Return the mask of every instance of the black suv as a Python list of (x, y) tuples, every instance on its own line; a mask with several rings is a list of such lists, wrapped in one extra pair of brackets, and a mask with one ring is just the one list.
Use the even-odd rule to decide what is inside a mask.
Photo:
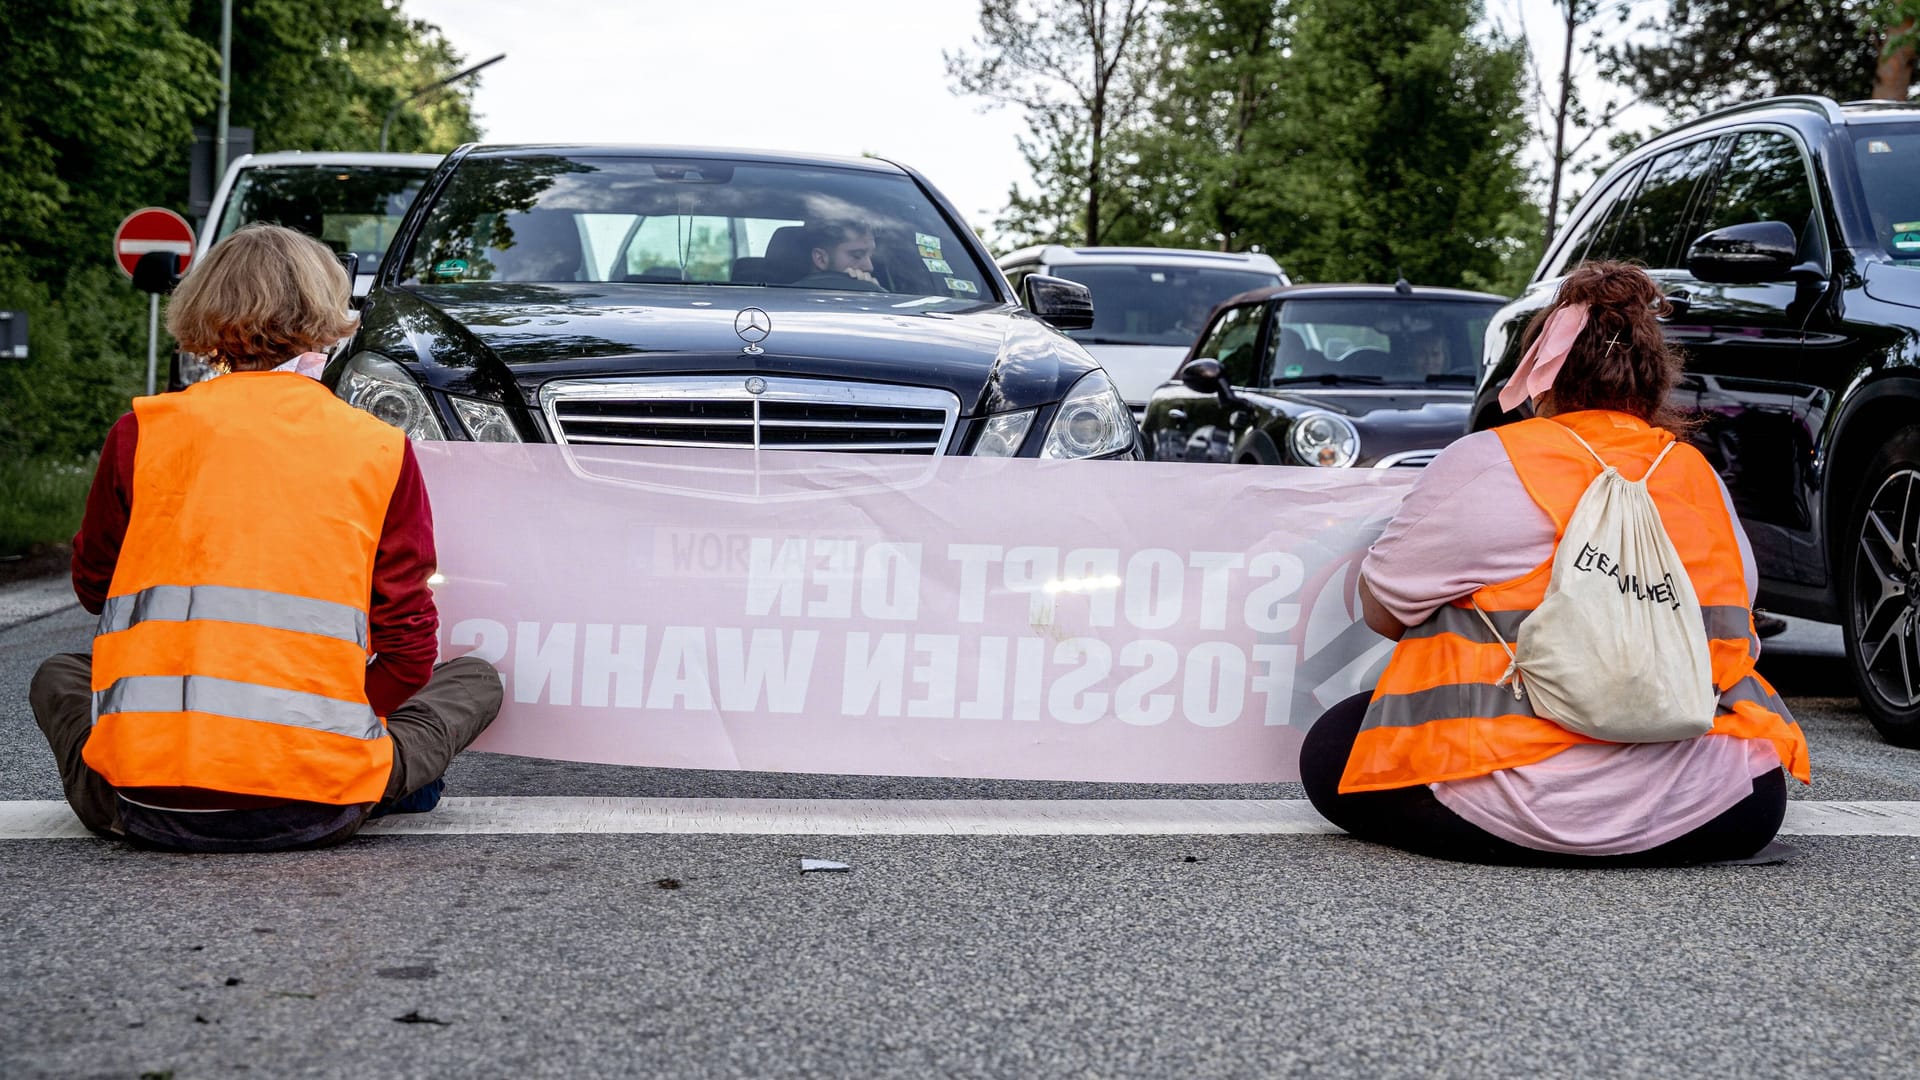
[(1885, 102), (1838, 103), (1818, 97), (1783, 97), (1717, 112), (1660, 136), (1621, 160), (1582, 199), (1549, 249), (1525, 292), (1496, 316), (1487, 334), (1472, 427), (1479, 430), (1511, 419), (1495, 401), (1520, 356), (1522, 331), (1568, 271), (1587, 259), (1627, 259), (1646, 265), (1673, 303), (1666, 333), (1689, 357), (1675, 401), (1703, 421), (1693, 439), (1724, 480), (1753, 544), (1761, 575), (1761, 604), (1773, 610), (1840, 624), (1863, 705), (1885, 739), (1903, 745), (1920, 744), (1920, 411), (1920, 106)]

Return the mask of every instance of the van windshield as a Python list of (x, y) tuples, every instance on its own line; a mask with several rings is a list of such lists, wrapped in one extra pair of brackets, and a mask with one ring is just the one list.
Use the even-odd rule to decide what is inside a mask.
[(1058, 266), (1049, 273), (1085, 284), (1093, 294), (1095, 322), (1091, 329), (1069, 332), (1073, 338), (1087, 344), (1130, 344), (1187, 347), (1200, 334), (1215, 304), (1242, 292), (1282, 284), (1276, 274), (1207, 268), (1107, 264)]
[(1905, 261), (1920, 261), (1920, 186), (1913, 181), (1920, 173), (1920, 125), (1877, 125), (1862, 125), (1853, 135), (1857, 171), (1866, 196), (1877, 240), (1891, 257)]
[(372, 272), (396, 233), (400, 220), (432, 171), (430, 167), (311, 165), (249, 167), (240, 173), (227, 200), (214, 238), (216, 242), (249, 223), (266, 222), (290, 227), (319, 239), (338, 254), (355, 253), (364, 272)]

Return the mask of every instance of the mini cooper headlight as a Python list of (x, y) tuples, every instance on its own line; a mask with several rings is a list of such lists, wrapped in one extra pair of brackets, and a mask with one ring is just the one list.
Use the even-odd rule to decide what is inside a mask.
[(1334, 468), (1350, 467), (1359, 457), (1360, 442), (1357, 430), (1348, 420), (1333, 414), (1324, 412), (1308, 412), (1295, 420), (1288, 435), (1289, 446), (1296, 460), (1303, 465)]
[(1041, 456), (1048, 458), (1085, 458), (1117, 453), (1131, 447), (1135, 437), (1135, 427), (1130, 412), (1111, 381), (1104, 372), (1096, 370), (1082, 377), (1062, 402), (1048, 432)]
[(392, 360), (371, 352), (361, 352), (351, 357), (336, 389), (336, 396), (402, 430), (411, 440), (445, 440), (447, 434), (424, 393), (414, 379)]

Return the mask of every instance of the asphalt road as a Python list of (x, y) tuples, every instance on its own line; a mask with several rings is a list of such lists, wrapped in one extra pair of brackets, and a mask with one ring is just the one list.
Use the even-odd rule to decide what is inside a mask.
[[(1920, 839), (1795, 836), (1796, 858), (1781, 866), (1617, 871), (1522, 870), (1448, 865), (1324, 836), (880, 837), (540, 835), (367, 837), (328, 852), (246, 857), (161, 856), (98, 840), (0, 841), (0, 1076), (1266, 1076), (1911, 1075), (1920, 1044), (1914, 894)], [(1297, 785), (1133, 786), (707, 773), (601, 767), (475, 755), (455, 765), (450, 794), (830, 798), (1300, 798)], [(1799, 625), (1763, 659), (1811, 736), (1817, 800), (1920, 800), (1920, 754), (1881, 745), (1852, 701), (1831, 631)], [(27, 678), (47, 653), (85, 648), (90, 619), (71, 607), (0, 629), (0, 799), (57, 799), (59, 784), (24, 703)], [(799, 874), (806, 855), (850, 863), (850, 874)]]

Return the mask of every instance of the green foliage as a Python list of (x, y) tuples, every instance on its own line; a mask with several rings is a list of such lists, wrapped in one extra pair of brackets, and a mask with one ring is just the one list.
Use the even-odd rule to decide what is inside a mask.
[(0, 60), (7, 89), (0, 102), (0, 192), (0, 260), (23, 260), (30, 277), (53, 282), (74, 264), (110, 265), (110, 233), (127, 213), (144, 205), (172, 202), (171, 190), (185, 195), (185, 167), (195, 118), (211, 109), (217, 93), (217, 53), (183, 31), (185, 0), (9, 0), (6, 18), (0, 18)]
[[(250, 0), (235, 5), (232, 42), (233, 74), (229, 123), (254, 129), (256, 148), (261, 151), (288, 149), (377, 150), (380, 128), (389, 108), (416, 87), (427, 85), (458, 70), (463, 61), (432, 25), (406, 17), (398, 5), (378, 0)], [(388, 150), (444, 152), (478, 137), (469, 109), (475, 81), (467, 80), (402, 109), (389, 133)], [(192, 0), (190, 26), (194, 36), (218, 48), (221, 0)]]
[[(152, 204), (185, 211), (193, 125), (211, 122), (218, 97), (219, 0), (8, 0), (0, 25), (0, 72), (8, 88), (0, 101), (0, 308), (27, 310), (32, 338), (27, 360), (0, 359), (0, 459), (72, 460), (96, 449), (107, 428), (145, 384), (147, 300), (128, 286), (110, 256), (111, 233), (129, 211)], [(435, 29), (382, 0), (245, 0), (236, 4), (230, 124), (255, 128), (258, 149), (374, 149), (388, 109), (413, 89), (452, 73), (462, 62)], [(469, 108), (470, 84), (409, 105), (395, 121), (389, 148), (445, 150), (477, 136)], [(169, 341), (161, 340), (160, 376), (164, 378)]]
[(0, 308), (27, 311), (32, 351), (26, 360), (0, 359), (0, 459), (39, 456), (67, 461), (94, 451), (113, 420), (126, 410), (130, 398), (144, 390), (147, 298), (131, 289), (117, 270), (95, 265), (78, 267), (62, 281), (58, 296), (48, 284), (23, 277), (17, 266), (0, 265)]
[(959, 93), (981, 96), (994, 104), (1015, 106), (1025, 112), (1029, 130), (1019, 146), (1041, 192), (1036, 196), (1024, 195), (1017, 185), (1010, 191), (1008, 211), (994, 225), (1006, 235), (1027, 239), (1066, 237), (1077, 243), (1108, 244), (1116, 242), (1107, 200), (1125, 166), (1112, 160), (1112, 139), (1135, 123), (1143, 106), (1151, 72), (1142, 60), (1153, 53), (1153, 0), (980, 0), (981, 31), (971, 50), (943, 54)]
[(1528, 136), (1523, 89), (1524, 52), (1517, 43), (1473, 33), (1481, 11), (1473, 0), (1181, 0), (1168, 7), (1161, 30), (1165, 61), (1153, 91), (1151, 121), (1115, 137), (1116, 156), (1127, 162), (1118, 199), (1140, 221), (1127, 241), (1272, 252), (1297, 280), (1392, 282), (1403, 271), (1413, 282), (1518, 291), (1537, 260), (1540, 221), (1519, 156)]
[(1640, 22), (1641, 39), (1609, 51), (1609, 70), (1617, 78), (1643, 88), (1650, 100), (1661, 102), (1676, 116), (1691, 116), (1730, 104), (1778, 94), (1817, 93), (1844, 101), (1871, 97), (1882, 52), (1913, 41), (1914, 30), (1899, 28), (1920, 10), (1914, 0), (1672, 0), (1667, 10)]
[(68, 541), (78, 529), (94, 470), (94, 460), (0, 458), (0, 555), (22, 554), (39, 545)]

